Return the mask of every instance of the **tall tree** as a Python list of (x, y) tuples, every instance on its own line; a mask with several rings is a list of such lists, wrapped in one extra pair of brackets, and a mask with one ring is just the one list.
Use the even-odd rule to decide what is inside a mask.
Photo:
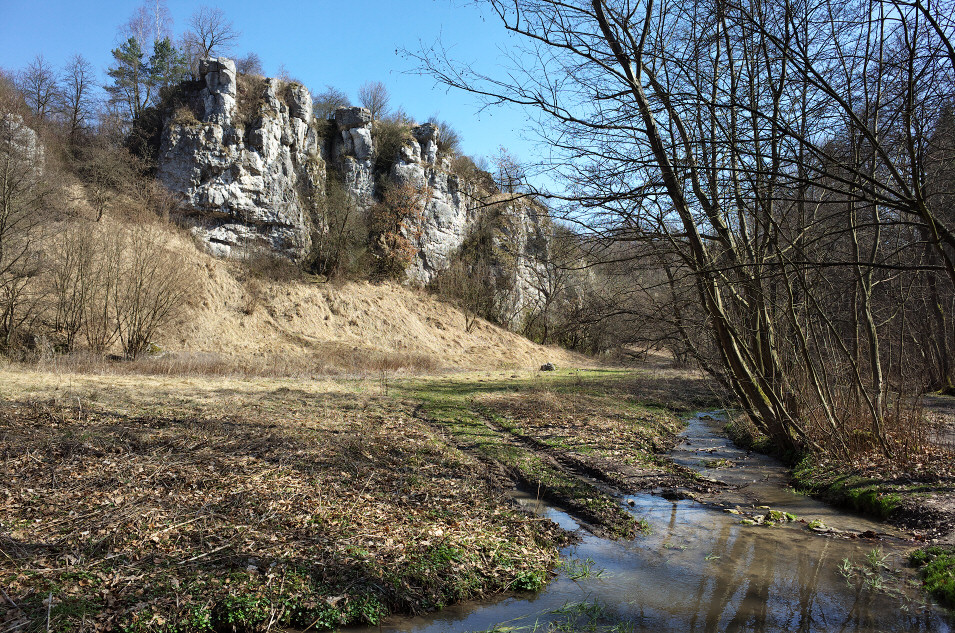
[(187, 72), (188, 68), (186, 57), (172, 42), (169, 37), (155, 41), (153, 53), (149, 61), (149, 81), (152, 85), (154, 94), (158, 99), (161, 89), (177, 84), (181, 81), (183, 74)]
[(191, 17), (187, 37), (196, 47), (194, 52), (202, 58), (207, 58), (229, 53), (239, 38), (240, 34), (222, 10), (216, 7), (201, 6)]
[(40, 259), (37, 246), (38, 236), (46, 222), (45, 217), (52, 193), (50, 174), (45, 174), (44, 151), (38, 136), (15, 112), (18, 105), (5, 90), (0, 95), (0, 349), (11, 346), (19, 329), (37, 314), (37, 301), (32, 297), (30, 280), (38, 273)]
[(149, 68), (144, 58), (144, 54), (139, 41), (136, 37), (131, 37), (119, 47), (113, 50), (114, 65), (108, 69), (108, 74), (113, 80), (112, 84), (105, 86), (111, 101), (123, 110), (130, 120), (137, 120), (148, 105), (151, 95), (151, 85)]
[[(648, 245), (677, 287), (689, 278), (708, 339), (685, 334), (687, 346), (701, 364), (733, 388), (753, 421), (783, 448), (829, 445), (844, 452), (862, 427), (872, 443), (891, 453), (884, 399), (889, 392), (909, 388), (910, 293), (919, 275), (934, 275), (955, 285), (955, 233), (925, 195), (925, 163), (930, 132), (943, 104), (953, 98), (955, 58), (948, 0), (930, 5), (892, 0), (795, 4), (782, 0), (722, 0), (669, 3), (656, 0), (491, 0), (490, 4), (506, 28), (524, 39), (519, 66), (506, 76), (481, 75), (468, 65), (449, 63), (445, 50), (424, 51), (421, 61), (445, 84), (537, 110), (568, 187), (553, 196), (586, 213), (575, 216), (600, 239)], [(937, 263), (924, 263), (926, 242), (937, 256)]]
[(77, 54), (71, 58), (64, 69), (61, 81), (62, 103), (62, 112), (71, 148), (75, 149), (79, 142), (82, 131), (87, 128), (95, 110), (95, 100), (93, 95), (94, 81), (94, 73), (92, 65), (81, 55)]
[(122, 32), (125, 37), (134, 37), (140, 42), (142, 46), (149, 47), (159, 40), (170, 37), (173, 21), (171, 14), (164, 0), (151, 0), (137, 7), (127, 22), (122, 28)]
[(41, 53), (35, 57), (17, 76), (17, 85), (28, 105), (39, 120), (46, 120), (57, 110), (59, 95), (56, 74), (54, 69), (45, 59)]
[(153, 52), (147, 61), (137, 38), (130, 38), (120, 47), (113, 50), (115, 65), (108, 70), (108, 74), (114, 82), (106, 87), (112, 102), (124, 110), (130, 121), (139, 120), (148, 106), (152, 105), (160, 99), (162, 88), (172, 85), (178, 82), (187, 69), (185, 57), (172, 43), (168, 37), (156, 41), (153, 47)]

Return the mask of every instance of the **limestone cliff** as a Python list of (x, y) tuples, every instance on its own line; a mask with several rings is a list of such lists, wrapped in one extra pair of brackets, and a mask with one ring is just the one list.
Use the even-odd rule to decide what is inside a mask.
[(218, 256), (238, 256), (252, 248), (261, 247), (298, 261), (308, 254), (312, 227), (302, 197), (321, 193), (324, 185), (324, 168), (321, 145), (312, 114), (312, 101), (308, 90), (297, 84), (286, 85), (276, 79), (250, 80), (244, 88), (244, 113), (238, 108), (239, 82), (233, 61), (221, 58), (206, 60), (201, 64), (201, 81), (181, 86), (183, 105), (169, 115), (164, 127), (158, 161), (158, 177), (169, 189), (181, 195), (186, 219), (192, 224), (194, 233)]
[(378, 183), (383, 176), (398, 184), (410, 183), (429, 192), (420, 224), (413, 232), (418, 252), (407, 271), (408, 282), (425, 286), (446, 268), (489, 208), (505, 220), (494, 224), (494, 239), (499, 253), (498, 274), (510, 277), (509, 311), (516, 314), (532, 305), (539, 291), (534, 282), (539, 259), (545, 256), (552, 227), (544, 209), (538, 204), (489, 191), (453, 173), (450, 157), (439, 152), (440, 128), (430, 124), (408, 127), (392, 160), (382, 161), (371, 114), (363, 108), (338, 109), (332, 122), (313, 119), (311, 97), (304, 87), (275, 80), (238, 76), (230, 59), (210, 59), (202, 63), (200, 81), (183, 84), (181, 100), (186, 106), (167, 113), (158, 160), (158, 176), (167, 187), (182, 196), (184, 216), (214, 255), (237, 256), (255, 244), (297, 261), (308, 255), (312, 232), (326, 230), (312, 217), (309, 204), (324, 195), (326, 163), (339, 173), (341, 181), (360, 209), (368, 209), (379, 198)]

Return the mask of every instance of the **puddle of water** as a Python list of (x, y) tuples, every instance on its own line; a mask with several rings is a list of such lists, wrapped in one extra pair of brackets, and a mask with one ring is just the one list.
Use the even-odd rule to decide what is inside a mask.
[[(395, 618), (370, 631), (414, 631), (421, 633), (498, 630), (547, 631), (549, 626), (568, 630), (615, 631), (701, 631), (803, 632), (952, 631), (950, 623), (938, 612), (920, 605), (917, 588), (899, 583), (891, 594), (874, 590), (862, 580), (874, 583), (878, 574), (857, 573), (851, 582), (838, 572), (845, 558), (859, 565), (879, 543), (825, 537), (809, 533), (801, 523), (773, 527), (741, 525), (738, 517), (689, 500), (671, 501), (645, 493), (627, 498), (631, 512), (651, 523), (652, 533), (627, 542), (605, 540), (583, 532), (582, 542), (563, 551), (565, 559), (581, 561), (592, 573), (573, 581), (565, 570), (540, 593), (455, 606), (436, 614), (415, 618)], [(761, 456), (748, 456), (715, 433), (716, 422), (696, 417), (687, 432), (691, 443), (678, 448), (673, 458), (691, 467), (704, 469), (700, 461), (724, 457), (741, 465), (735, 468), (706, 473), (741, 487), (740, 499), (755, 498), (768, 505), (811, 518), (819, 518), (839, 529), (886, 531), (886, 526), (839, 512), (782, 488), (785, 473), (778, 464)], [(518, 502), (570, 530), (578, 528), (576, 520), (525, 495)], [(902, 561), (904, 549), (889, 542), (882, 544), (889, 563)]]
[[(683, 435), (686, 441), (675, 448), (670, 455), (674, 462), (684, 465), (704, 475), (727, 483), (732, 488), (720, 494), (720, 502), (748, 506), (767, 505), (796, 515), (807, 520), (822, 520), (826, 525), (840, 530), (867, 531), (898, 536), (904, 533), (888, 525), (866, 518), (796, 493), (790, 488), (788, 471), (776, 460), (767, 456), (737, 448), (723, 433), (722, 428), (726, 419), (717, 414), (701, 414), (690, 419)], [(717, 468), (706, 467), (722, 461), (733, 466)]]

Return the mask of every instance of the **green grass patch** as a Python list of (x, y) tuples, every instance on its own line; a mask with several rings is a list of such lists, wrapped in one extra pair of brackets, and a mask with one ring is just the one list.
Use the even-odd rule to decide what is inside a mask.
[(910, 556), (910, 562), (917, 567), (925, 589), (929, 593), (942, 604), (950, 608), (955, 608), (955, 547), (930, 546), (913, 552)]

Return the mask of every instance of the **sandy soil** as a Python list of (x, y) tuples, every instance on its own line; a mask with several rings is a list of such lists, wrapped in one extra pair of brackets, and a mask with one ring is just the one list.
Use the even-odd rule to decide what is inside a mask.
[(195, 272), (199, 289), (190, 310), (172, 327), (166, 329), (158, 345), (173, 353), (208, 354), (235, 361), (261, 362), (264, 357), (285, 356), (327, 365), (329, 369), (347, 370), (375, 365), (402, 365), (417, 369), (443, 369), (536, 368), (548, 361), (564, 367), (594, 364), (582, 357), (554, 347), (539, 346), (514, 333), (479, 319), (468, 332), (462, 311), (420, 290), (392, 283), (374, 284), (356, 281), (339, 286), (310, 279), (278, 280), (252, 275), (240, 264), (216, 259), (198, 251), (188, 238), (177, 236), (169, 244), (183, 255), (183, 265)]

